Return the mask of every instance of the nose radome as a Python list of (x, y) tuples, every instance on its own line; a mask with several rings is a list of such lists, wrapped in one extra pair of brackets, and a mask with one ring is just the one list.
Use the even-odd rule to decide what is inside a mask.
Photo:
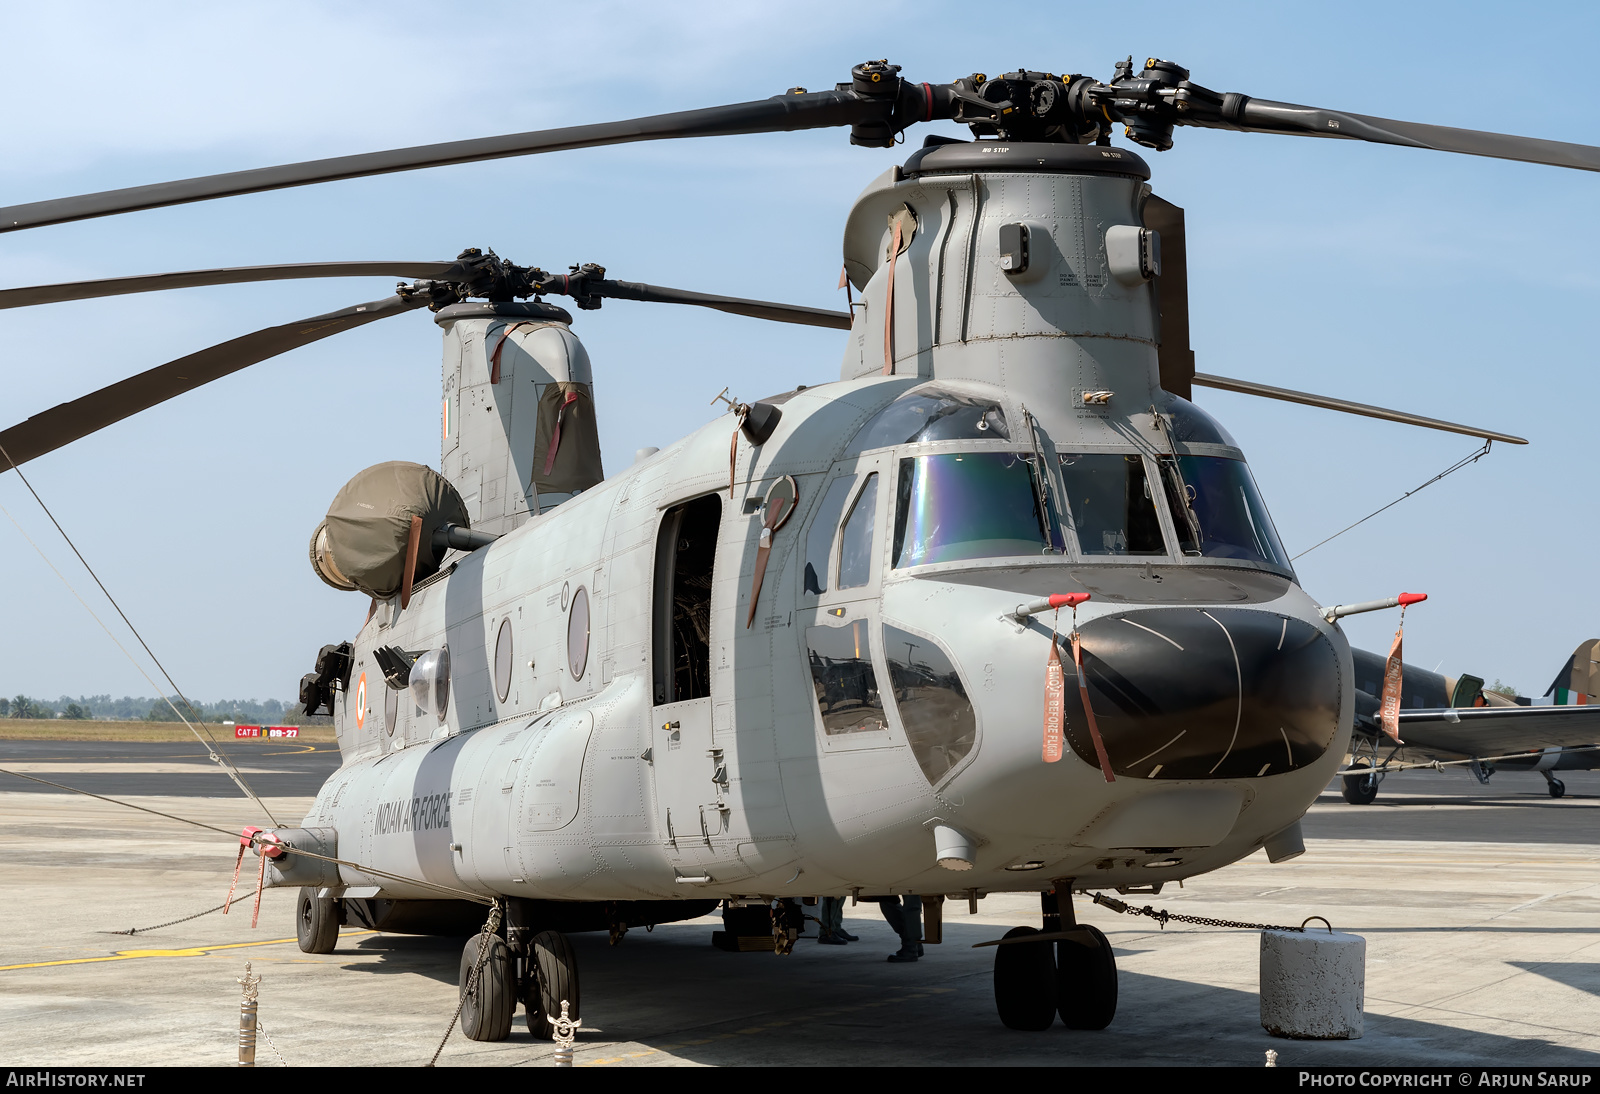
[[(1341, 701), (1340, 657), (1331, 640), (1307, 621), (1267, 611), (1214, 607), (1149, 609), (1098, 617), (1080, 627), (1085, 677), (1095, 720), (1115, 776), (1164, 779), (1248, 778), (1284, 773), (1307, 765), (1324, 754), (1337, 732)], [(1099, 767), (1094, 741), (1069, 669), (1066, 737), (1077, 755), (1090, 765)]]

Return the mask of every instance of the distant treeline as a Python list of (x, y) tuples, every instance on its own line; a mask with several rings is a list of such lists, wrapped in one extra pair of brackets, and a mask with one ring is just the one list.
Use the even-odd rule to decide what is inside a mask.
[(174, 705), (192, 721), (285, 724), (319, 723), (332, 722), (329, 717), (304, 718), (297, 702), (275, 700), (227, 700), (189, 705), (175, 695), (170, 700), (125, 696), (116, 700), (110, 694), (72, 697), (64, 695), (53, 701), (20, 694), (10, 698), (0, 697), (0, 717), (24, 719), (67, 719), (171, 722), (179, 720)]

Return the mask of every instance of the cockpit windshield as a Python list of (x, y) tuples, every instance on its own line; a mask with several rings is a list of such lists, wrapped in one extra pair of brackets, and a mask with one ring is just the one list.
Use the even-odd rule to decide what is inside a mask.
[(1248, 467), (1242, 461), (1218, 456), (1179, 455), (1160, 457), (1161, 475), (1181, 549), (1185, 555), (1262, 562), (1289, 570), (1290, 560), (1276, 534)]
[(1144, 461), (1139, 454), (1107, 453), (1062, 454), (1061, 467), (1067, 500), (1080, 552), (1085, 555), (1120, 555), (1151, 556), (1167, 554)]
[(1004, 411), (997, 404), (959, 394), (931, 385), (923, 385), (901, 395), (865, 423), (850, 444), (847, 454), (856, 454), (873, 449), (911, 443), (969, 439), (1006, 441), (1010, 437)]
[(900, 459), (893, 553), (895, 568), (992, 557), (1059, 553), (1064, 548), (1049, 491), (1034, 458), (1023, 453), (966, 451)]

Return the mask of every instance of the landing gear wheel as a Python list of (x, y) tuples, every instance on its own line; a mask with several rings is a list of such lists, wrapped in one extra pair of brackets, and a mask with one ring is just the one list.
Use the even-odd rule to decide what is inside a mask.
[[(1378, 791), (1378, 782), (1375, 775), (1370, 773), (1365, 775), (1345, 775), (1342, 780), (1342, 795), (1347, 803), (1357, 805), (1371, 804), (1376, 798)], [(1370, 767), (1365, 760), (1354, 760), (1349, 767), (1364, 769)]]
[(1558, 799), (1564, 796), (1565, 790), (1564, 784), (1561, 780), (1551, 777), (1548, 781), (1548, 790), (1550, 797)]
[(505, 1040), (509, 1036), (515, 1012), (516, 1000), (514, 970), (511, 951), (505, 940), (497, 935), (489, 936), (486, 956), (471, 993), (467, 991), (468, 978), (478, 961), (480, 945), (484, 937), (481, 933), (469, 939), (463, 951), (459, 970), (458, 987), (464, 1000), (460, 1017), (462, 1031), (469, 1039), (488, 1042)]
[(334, 952), (338, 937), (339, 923), (339, 911), (335, 898), (318, 898), (316, 887), (302, 887), (299, 891), (296, 908), (296, 916), (298, 943), (301, 950), (306, 953), (327, 954)]
[(1060, 940), (1056, 944), (1056, 983), (1059, 1012), (1064, 1025), (1069, 1029), (1098, 1030), (1108, 1027), (1115, 1014), (1118, 996), (1118, 981), (1114, 955), (1108, 939), (1097, 927), (1080, 925), (1081, 938)]
[(567, 1001), (569, 1018), (581, 1018), (578, 969), (575, 953), (563, 933), (546, 931), (535, 935), (529, 942), (529, 974), (524, 986), (525, 1015), (530, 1034), (537, 1040), (553, 1040), (555, 1025), (548, 1019), (560, 1017), (563, 1001)]
[[(994, 986), (997, 1010), (1002, 1023), (1010, 1029), (1037, 1031), (1048, 1029), (1054, 1023), (1057, 1001), (1055, 962), (1049, 942), (1005, 944), (995, 947)], [(1004, 937), (1010, 939), (1041, 933), (1036, 928), (1023, 926), (1011, 929)]]

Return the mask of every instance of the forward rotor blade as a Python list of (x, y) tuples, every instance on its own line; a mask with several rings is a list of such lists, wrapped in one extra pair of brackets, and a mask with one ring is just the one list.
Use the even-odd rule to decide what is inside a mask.
[(1239, 107), (1234, 126), (1248, 131), (1352, 139), (1391, 145), (1406, 146), (1600, 172), (1600, 147), (1512, 135), (1401, 121), (1252, 98)]
[(1158, 363), (1160, 387), (1185, 399), (1192, 399), (1192, 385), (1195, 372), (1194, 354), (1190, 346), (1184, 209), (1153, 195), (1146, 200), (1143, 212), (1144, 226), (1157, 232), (1160, 239), (1160, 272), (1156, 280), (1160, 320)]
[(847, 125), (886, 113), (894, 104), (858, 97), (847, 90), (791, 95), (628, 120), (426, 145), (219, 174), (0, 208), (0, 233), (121, 213), (345, 179), (548, 152), (653, 140), (799, 130)]
[(1196, 372), (1192, 379), (1196, 385), (1306, 405), (1389, 421), (1513, 444), (1528, 444), (1526, 438), (1380, 407), (1251, 382)]
[(136, 276), (0, 290), (0, 309), (183, 288), (291, 279), (372, 276), (387, 276), (418, 279), (441, 279), (460, 266), (455, 262), (371, 262), (325, 262), (211, 269)]
[(849, 313), (809, 307), (715, 295), (638, 283), (605, 281), (599, 294), (609, 298), (642, 301), (696, 305), (734, 314), (794, 324), (848, 330), (853, 323)]
[(426, 305), (426, 299), (394, 296), (300, 321), (259, 330), (162, 365), (46, 411), (0, 433), (0, 445), (6, 455), (0, 458), (0, 471), (17, 466), (139, 412), (263, 360), (341, 332)]

